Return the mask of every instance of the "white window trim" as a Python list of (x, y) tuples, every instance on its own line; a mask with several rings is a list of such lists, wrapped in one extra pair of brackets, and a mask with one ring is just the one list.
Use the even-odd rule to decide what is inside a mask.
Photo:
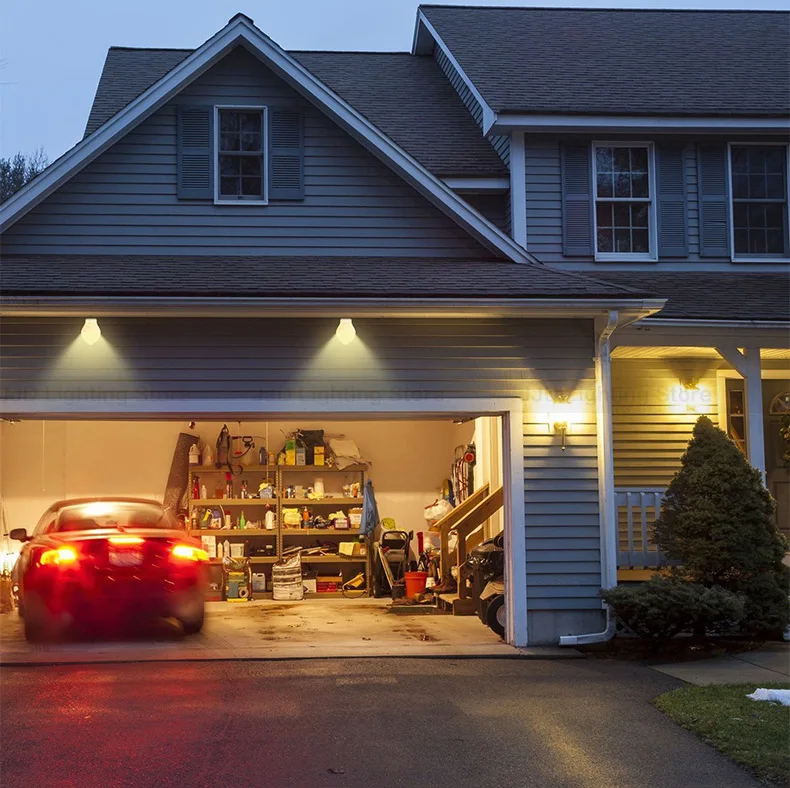
[[(264, 105), (214, 105), (214, 133), (212, 157), (214, 196), (214, 205), (264, 206), (269, 204), (268, 193), (269, 171), (268, 138), (268, 107)], [(221, 110), (235, 110), (239, 111), (250, 110), (262, 112), (262, 163), (263, 199), (250, 200), (246, 199), (233, 199), (221, 197), (219, 191), (219, 114)]]
[[(610, 141), (603, 140), (592, 142), (591, 154), (590, 160), (593, 222), (593, 238), (594, 258), (596, 262), (654, 262), (658, 260), (657, 237), (657, 196), (655, 172), (655, 151), (653, 142), (637, 141)], [(597, 245), (597, 200), (605, 201), (609, 198), (597, 198), (596, 147), (639, 147), (646, 148), (648, 152), (649, 197), (645, 200), (644, 198), (628, 199), (628, 202), (647, 201), (649, 206), (649, 253), (636, 253), (598, 252)]]
[[(736, 141), (727, 143), (727, 190), (730, 258), (731, 262), (744, 263), (769, 263), (774, 262), (787, 263), (790, 253), (790, 143), (763, 141)], [(784, 147), (786, 152), (786, 187), (786, 232), (788, 236), (785, 240), (787, 252), (785, 255), (740, 256), (735, 254), (734, 239), (734, 201), (732, 183), (732, 147), (749, 147), (747, 146), (768, 147)]]

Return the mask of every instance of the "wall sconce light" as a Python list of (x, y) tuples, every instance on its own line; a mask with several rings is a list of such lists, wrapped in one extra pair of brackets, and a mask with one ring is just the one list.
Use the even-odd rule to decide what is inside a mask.
[(348, 345), (353, 341), (356, 336), (356, 331), (351, 318), (344, 318), (340, 320), (335, 333), (338, 340), (340, 342), (344, 345)]
[(101, 329), (96, 318), (86, 318), (80, 333), (82, 340), (87, 344), (91, 346), (97, 343), (101, 337)]
[(699, 382), (697, 378), (688, 378), (686, 379), (681, 379), (680, 382), (684, 389), (688, 391), (697, 390), (699, 389)]
[(552, 412), (550, 414), (550, 422), (553, 422), (553, 428), (555, 432), (561, 436), (561, 447), (562, 451), (566, 451), (566, 441), (567, 433), (569, 429), (572, 411), (570, 398), (566, 396), (558, 396), (553, 402)]

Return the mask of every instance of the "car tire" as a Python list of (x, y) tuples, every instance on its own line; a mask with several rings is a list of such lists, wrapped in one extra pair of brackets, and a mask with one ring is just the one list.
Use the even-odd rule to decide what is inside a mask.
[(504, 595), (496, 595), (490, 602), (486, 610), (485, 617), (485, 622), (488, 627), (500, 637), (504, 639), (505, 635), (505, 618), (506, 612)]
[(205, 616), (205, 601), (202, 593), (198, 591), (183, 597), (179, 602), (175, 616), (179, 622), (185, 635), (197, 634), (203, 627)]
[(45, 642), (52, 639), (56, 633), (55, 621), (42, 598), (37, 593), (25, 594), (24, 603), (20, 603), (20, 615), (23, 614), (24, 636), (27, 641), (33, 643)]

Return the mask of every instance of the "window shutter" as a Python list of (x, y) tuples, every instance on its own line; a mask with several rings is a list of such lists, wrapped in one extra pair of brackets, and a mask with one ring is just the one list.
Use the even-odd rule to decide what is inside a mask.
[(657, 189), (658, 207), (658, 249), (659, 257), (687, 257), (687, 208), (684, 166), (684, 152), (682, 147), (657, 147), (657, 165), (658, 185)]
[(567, 146), (562, 148), (562, 194), (563, 216), (563, 255), (568, 256), (589, 256), (593, 254), (592, 237), (592, 205), (590, 148), (580, 146)]
[(178, 111), (178, 124), (177, 141), (178, 157), (177, 180), (178, 186), (177, 191), (179, 199), (195, 199), (206, 200), (213, 199), (214, 194), (212, 178), (213, 168), (213, 118), (214, 112), (212, 106), (179, 106)]
[(292, 110), (269, 108), (269, 200), (299, 200), (304, 198), (304, 138), (302, 113)]
[(704, 257), (729, 257), (730, 252), (729, 233), (729, 211), (727, 178), (726, 145), (701, 145), (698, 149), (698, 177), (700, 225), (700, 255)]

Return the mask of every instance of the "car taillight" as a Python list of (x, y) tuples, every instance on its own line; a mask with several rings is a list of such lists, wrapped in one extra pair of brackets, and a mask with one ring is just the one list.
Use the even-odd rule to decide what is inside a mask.
[(108, 538), (110, 544), (122, 546), (125, 545), (136, 545), (141, 544), (145, 541), (142, 537), (125, 535), (120, 535), (118, 536), (112, 536)]
[(78, 559), (78, 555), (75, 549), (70, 547), (63, 547), (47, 550), (41, 554), (40, 565), (49, 565), (66, 566), (75, 564)]
[(171, 548), (171, 552), (174, 558), (190, 561), (204, 561), (208, 560), (208, 554), (206, 551), (199, 548), (183, 544), (176, 544)]

